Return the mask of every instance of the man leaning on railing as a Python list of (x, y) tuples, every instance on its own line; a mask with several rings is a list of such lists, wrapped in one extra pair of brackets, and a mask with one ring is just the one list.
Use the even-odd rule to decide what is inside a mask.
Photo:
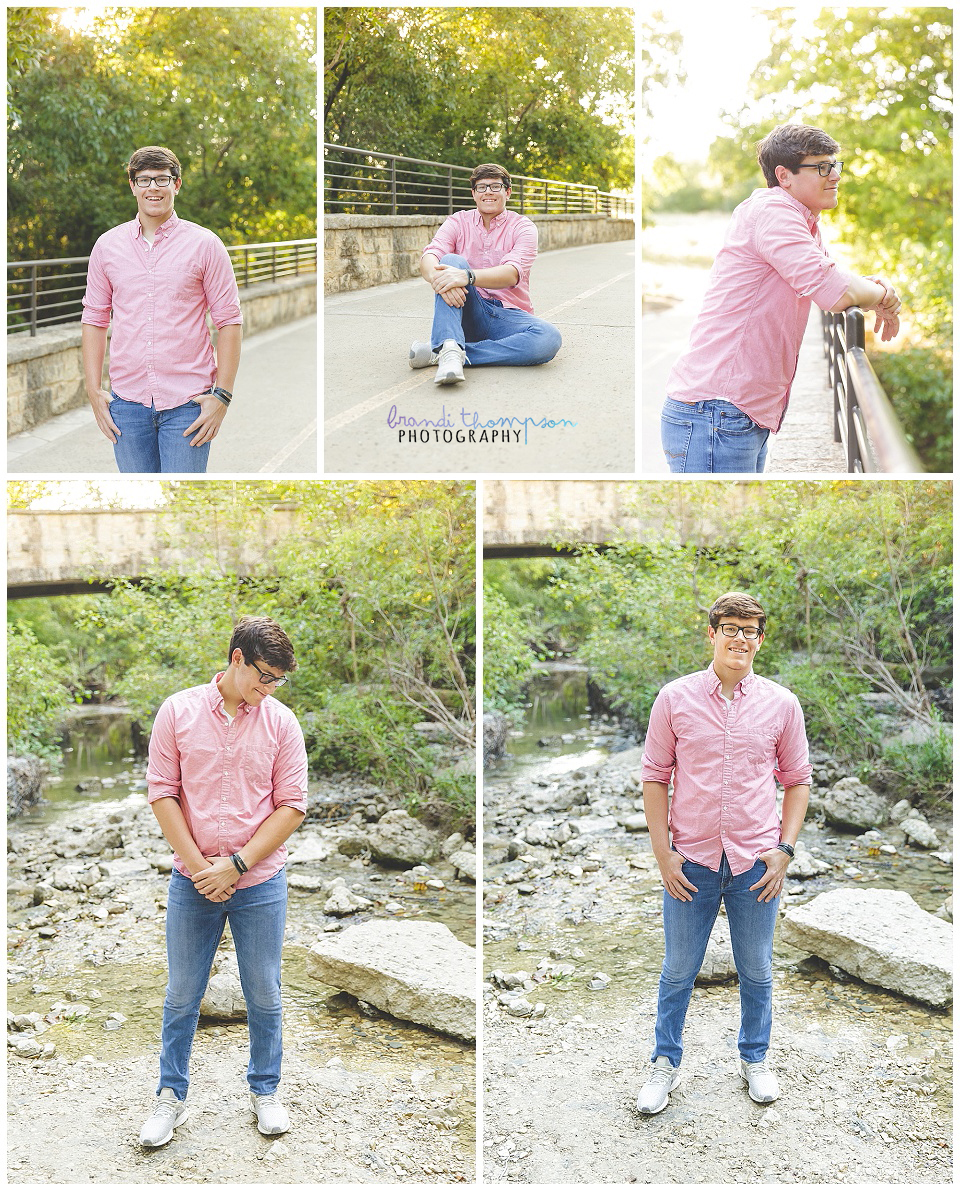
[(670, 373), (661, 419), (662, 445), (671, 472), (763, 472), (769, 436), (781, 429), (812, 299), (823, 310), (840, 311), (854, 305), (876, 312), (876, 327), (885, 342), (898, 334), (901, 302), (892, 285), (879, 277), (860, 277), (840, 270), (823, 247), (819, 225), (820, 212), (837, 207), (842, 162), (834, 157), (840, 146), (823, 131), (808, 126), (787, 124), (774, 129), (758, 146), (758, 157), (768, 188), (756, 190), (734, 210), (723, 246), (714, 263), (705, 299), (687, 348)]
[(412, 369), (437, 365), (436, 384), (447, 385), (464, 381), (463, 365), (538, 365), (552, 360), (561, 347), (561, 334), (552, 324), (534, 317), (528, 278), (538, 250), (537, 226), (527, 217), (505, 210), (511, 193), (511, 176), (498, 164), (483, 164), (474, 169), (469, 179), (476, 210), (455, 212), (446, 219), (421, 257), (420, 274), (435, 292), (431, 340), (412, 344), (408, 358)]
[[(210, 448), (229, 406), (240, 357), (242, 317), (237, 283), (227, 250), (214, 233), (175, 215), (174, 200), (182, 185), (180, 161), (168, 148), (149, 146), (135, 150), (128, 163), (128, 179), (139, 210), (135, 219), (105, 232), (97, 241), (90, 256), (82, 322), (82, 352), (87, 393), (100, 431), (113, 443), (118, 470), (124, 473), (205, 472)], [(102, 388), (102, 373), (111, 314), (113, 318), (109, 390)], [(219, 334), (216, 358), (204, 316), (208, 307)]]

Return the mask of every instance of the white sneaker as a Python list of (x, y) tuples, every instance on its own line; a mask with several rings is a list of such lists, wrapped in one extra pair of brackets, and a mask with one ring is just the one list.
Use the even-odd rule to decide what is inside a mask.
[(436, 365), (438, 357), (437, 353), (433, 352), (430, 344), (420, 341), (414, 341), (411, 346), (408, 359), (411, 368), (417, 369)]
[(678, 1068), (674, 1068), (666, 1057), (660, 1055), (654, 1062), (651, 1075), (641, 1089), (637, 1102), (637, 1111), (646, 1114), (654, 1114), (664, 1110), (669, 1100), (669, 1095), (680, 1083), (680, 1073)]
[(747, 1085), (750, 1097), (757, 1103), (765, 1104), (775, 1101), (779, 1096), (779, 1088), (776, 1076), (766, 1065), (766, 1059), (753, 1063), (748, 1063), (741, 1059), (740, 1064), (741, 1077)]
[(464, 381), (463, 365), (466, 358), (466, 351), (454, 340), (448, 339), (442, 345), (437, 355), (437, 374), (434, 382), (439, 385), (453, 384)]
[(158, 1097), (156, 1106), (141, 1129), (140, 1144), (146, 1147), (157, 1147), (165, 1144), (171, 1140), (174, 1129), (184, 1121), (188, 1114), (186, 1103), (178, 1100), (172, 1089), (162, 1088)]
[(262, 1134), (270, 1136), (284, 1133), (291, 1127), (287, 1111), (280, 1102), (276, 1093), (258, 1095), (250, 1092), (250, 1100), (251, 1108), (257, 1117), (258, 1129)]

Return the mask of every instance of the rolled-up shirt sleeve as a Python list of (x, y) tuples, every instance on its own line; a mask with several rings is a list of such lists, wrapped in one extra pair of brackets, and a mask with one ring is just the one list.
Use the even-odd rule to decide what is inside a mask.
[(273, 767), (272, 779), (273, 789), (273, 802), (275, 807), (288, 806), (306, 813), (307, 807), (307, 781), (308, 771), (307, 756), (302, 729), (296, 721), (291, 719), (284, 727)]
[(515, 242), (500, 262), (503, 265), (511, 265), (518, 270), (518, 284), (529, 280), (531, 268), (536, 258), (538, 250), (538, 231), (536, 226), (531, 220), (526, 220), (517, 230)]
[(756, 251), (783, 279), (795, 292), (799, 298), (809, 298), (822, 309), (828, 309), (842, 298), (852, 279), (850, 274), (840, 269), (813, 237), (801, 213), (793, 210), (785, 211), (782, 206), (772, 207), (768, 210), (760, 211), (754, 227), (754, 246)]
[(181, 798), (182, 788), (180, 753), (176, 737), (173, 705), (167, 699), (158, 711), (150, 737), (147, 770), (148, 804), (167, 797)]
[(94, 246), (88, 263), (86, 287), (82, 300), (83, 309), (81, 323), (105, 328), (109, 327), (113, 301), (113, 289), (103, 265), (103, 254), (98, 241)]
[(803, 713), (798, 700), (794, 697), (790, 703), (783, 729), (777, 743), (775, 773), (777, 780), (786, 788), (802, 784), (809, 784), (812, 773), (812, 767), (809, 761), (807, 741)]
[(206, 301), (210, 311), (212, 320), (218, 329), (228, 325), (242, 324), (243, 320), (240, 306), (238, 286), (228, 252), (220, 240), (211, 234), (211, 241), (204, 266), (203, 287)]
[(457, 234), (458, 224), (455, 216), (448, 216), (438, 229), (433, 238), (423, 251), (422, 256), (428, 253), (435, 255), (438, 259), (445, 255), (457, 252)]
[(676, 749), (677, 737), (672, 727), (668, 692), (662, 690), (656, 698), (652, 709), (645, 739), (641, 775), (642, 781), (651, 781), (669, 785), (676, 762)]

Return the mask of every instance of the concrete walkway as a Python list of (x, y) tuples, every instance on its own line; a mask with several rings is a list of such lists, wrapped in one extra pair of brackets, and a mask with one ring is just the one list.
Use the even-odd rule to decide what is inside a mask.
[[(691, 328), (700, 311), (710, 268), (683, 261), (684, 237), (697, 235), (695, 253), (712, 255), (720, 244), (712, 242), (726, 226), (726, 219), (698, 220), (673, 216), (651, 235), (652, 247), (644, 239), (644, 252), (652, 257), (660, 246), (667, 253), (677, 252), (680, 260), (661, 270), (657, 265), (644, 266), (644, 290), (657, 289), (673, 301), (653, 302), (642, 320), (642, 353), (641, 452), (643, 473), (653, 475), (670, 475), (660, 444), (660, 413), (670, 369), (685, 349)], [(771, 437), (764, 475), (781, 475), (801, 473), (846, 473), (842, 446), (833, 442), (832, 419), (833, 399), (827, 383), (827, 370), (822, 351), (819, 308), (812, 307), (787, 413), (781, 433)]]
[[(433, 294), (420, 278), (325, 299), (324, 464), (325, 472), (458, 473), (633, 473), (635, 456), (634, 241), (620, 241), (558, 250), (540, 255), (533, 269), (531, 288), (536, 314), (559, 327), (564, 344), (553, 362), (533, 368), (486, 367), (466, 370), (466, 381), (455, 386), (436, 387), (433, 368), (411, 371), (407, 360), (410, 342), (429, 336)], [(387, 424), (391, 409), (404, 418), (442, 423), (419, 429), (416, 441), (411, 430)], [(474, 427), (474, 443), (455, 441), (465, 426)], [(551, 428), (532, 424), (546, 419), (574, 424)], [(515, 419), (508, 434), (499, 419)]]
[[(207, 474), (239, 473), (244, 474), (317, 474), (317, 319), (315, 314), (244, 339), (234, 401), (211, 449)], [(8, 439), (8, 474), (117, 474), (112, 445), (98, 430), (89, 406), (54, 417), (33, 430)]]

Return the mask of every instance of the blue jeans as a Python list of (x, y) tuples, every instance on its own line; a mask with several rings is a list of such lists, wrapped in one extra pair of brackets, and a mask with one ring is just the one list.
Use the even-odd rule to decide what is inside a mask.
[(741, 1058), (749, 1063), (763, 1060), (769, 1046), (772, 1021), (772, 949), (779, 897), (765, 903), (757, 900), (761, 891), (748, 889), (766, 874), (766, 865), (760, 860), (747, 872), (734, 877), (724, 854), (718, 872), (684, 859), (681, 872), (697, 889), (689, 903), (672, 898), (664, 889), (665, 957), (660, 979), (653, 1060), (662, 1055), (678, 1068), (682, 1057), (682, 1031), (696, 976), (702, 965), (711, 932), (722, 900), (725, 906), (739, 982), (741, 1019), (738, 1047)]
[[(432, 350), (437, 351), (445, 340), (452, 339), (465, 348), (467, 355), (466, 363), (471, 366), (494, 365), (530, 366), (548, 362), (558, 353), (562, 342), (560, 332), (551, 324), (521, 310), (504, 307), (499, 300), (486, 298), (473, 287), (467, 287), (464, 307), (449, 307), (439, 294), (435, 295), (431, 343)], [(469, 268), (467, 259), (454, 253), (442, 256), (440, 263), (463, 269)]]
[(728, 401), (708, 400), (687, 404), (667, 396), (661, 414), (661, 438), (663, 448), (671, 473), (711, 473), (726, 472), (761, 473), (764, 469), (770, 431), (760, 426)]
[(189, 445), (196, 432), (187, 439), (183, 433), (201, 413), (199, 402), (192, 400), (167, 411), (120, 398), (111, 390), (113, 398), (108, 411), (121, 434), (114, 446), (115, 458), (120, 473), (205, 473), (211, 443), (195, 447)]
[(225, 923), (229, 921), (236, 952), (249, 1027), (250, 1053), (247, 1077), (251, 1091), (259, 1095), (273, 1093), (279, 1084), (282, 1054), (282, 1024), (280, 982), (281, 954), (287, 902), (286, 879), (284, 869), (263, 883), (236, 890), (227, 901), (215, 903), (202, 896), (188, 879), (174, 869), (169, 888), (166, 922), (168, 981), (164, 1003), (158, 1093), (164, 1087), (171, 1088), (180, 1100), (186, 1099), (189, 1081), (189, 1058), (199, 1017), (199, 1009)]

